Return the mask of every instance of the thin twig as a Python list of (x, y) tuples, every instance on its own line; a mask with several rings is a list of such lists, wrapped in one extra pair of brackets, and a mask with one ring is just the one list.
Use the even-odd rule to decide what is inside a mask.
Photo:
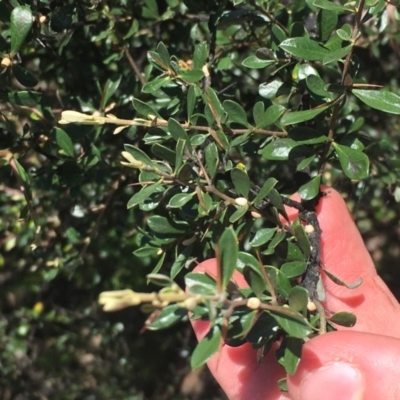
[(129, 50), (126, 47), (124, 50), (124, 53), (131, 67), (135, 73), (142, 85), (144, 85), (146, 84), (146, 80), (145, 79), (141, 73), (134, 60), (130, 54)]

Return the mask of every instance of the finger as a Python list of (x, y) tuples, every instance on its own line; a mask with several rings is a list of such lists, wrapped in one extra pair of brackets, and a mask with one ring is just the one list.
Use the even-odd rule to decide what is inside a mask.
[[(275, 355), (276, 344), (268, 353), (260, 365), (257, 361), (256, 351), (248, 344), (238, 347), (230, 347), (224, 344), (220, 351), (211, 358), (207, 364), (210, 370), (230, 400), (287, 400), (290, 398), (281, 392), (277, 385), (277, 381), (286, 376), (284, 369), (277, 363)], [(195, 268), (195, 272), (206, 272), (212, 276), (216, 276), (217, 266), (216, 259), (210, 259), (205, 261)], [(210, 326), (209, 322), (194, 320), (192, 324), (198, 340), (204, 337), (208, 331)], [(242, 287), (247, 285), (242, 275), (236, 271), (233, 276), (233, 280)]]
[[(338, 328), (365, 331), (380, 334), (389, 335), (400, 338), (400, 306), (390, 291), (377, 274), (372, 260), (363, 242), (362, 238), (342, 197), (334, 189), (325, 187), (326, 195), (320, 201), (316, 209), (320, 226), (322, 230), (321, 245), (322, 252), (321, 256), (323, 267), (347, 283), (355, 282), (361, 277), (364, 281), (357, 289), (349, 289), (335, 283), (322, 272), (323, 283), (327, 294), (324, 304), (325, 308), (332, 311), (351, 311), (357, 315), (357, 325), (352, 328)], [(291, 216), (296, 213), (293, 209), (289, 209)]]
[(382, 399), (393, 400), (400, 399), (400, 386), (397, 372), (400, 368), (400, 340), (394, 338), (362, 332), (338, 331), (319, 336), (306, 343), (304, 347), (300, 364), (296, 375), (288, 377), (288, 384), (291, 400), (371, 400)]

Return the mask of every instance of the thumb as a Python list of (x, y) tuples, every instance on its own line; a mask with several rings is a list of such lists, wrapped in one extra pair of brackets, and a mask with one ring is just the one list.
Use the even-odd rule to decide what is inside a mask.
[(400, 385), (398, 376), (396, 372), (400, 369), (400, 339), (362, 332), (338, 331), (325, 334), (315, 338), (305, 344), (300, 364), (296, 374), (288, 377), (288, 387), (291, 400), (373, 400), (380, 399), (393, 400), (400, 399)]

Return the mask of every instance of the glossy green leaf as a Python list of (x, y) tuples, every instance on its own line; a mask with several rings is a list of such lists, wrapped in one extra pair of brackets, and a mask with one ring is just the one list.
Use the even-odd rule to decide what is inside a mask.
[(193, 245), (185, 245), (181, 251), (176, 253), (175, 256), (172, 266), (170, 268), (170, 275), (171, 279), (175, 279), (181, 271), (189, 266), (190, 262), (194, 258), (190, 259), (190, 258), (193, 252)]
[(355, 150), (349, 147), (340, 145), (336, 143), (333, 143), (335, 150), (342, 168), (345, 174), (351, 179), (358, 179), (358, 180), (367, 178), (369, 173), (369, 160), (366, 154), (362, 153), (361, 151)]
[(309, 181), (301, 186), (298, 191), (299, 194), (302, 200), (310, 200), (318, 196), (320, 192), (321, 175), (317, 175)]
[(250, 266), (245, 266), (243, 270), (243, 275), (247, 283), (257, 297), (261, 297), (263, 293), (267, 288), (265, 280), (260, 270), (255, 269)]
[(340, 13), (346, 13), (353, 12), (356, 10), (355, 9), (349, 6), (344, 6), (328, 0), (314, 0), (312, 4), (317, 7), (323, 9), (333, 11)]
[(308, 336), (312, 331), (310, 324), (307, 321), (301, 314), (293, 310), (286, 308), (281, 312), (273, 311), (269, 311), (270, 315), (273, 317), (283, 330), (293, 337), (302, 339)]
[(272, 188), (274, 188), (274, 186), (279, 182), (274, 178), (268, 178), (260, 189), (258, 193), (252, 202), (252, 204), (256, 204), (255, 205), (266, 197), (267, 197)]
[(306, 79), (306, 84), (309, 90), (313, 93), (319, 96), (324, 97), (332, 98), (332, 94), (328, 91), (325, 88), (326, 84), (325, 83), (319, 76), (315, 75), (309, 75)]
[(223, 103), (223, 107), (227, 113), (230, 120), (234, 122), (236, 122), (245, 126), (249, 125), (247, 121), (247, 116), (246, 112), (241, 105), (231, 100), (225, 100)]
[(278, 62), (275, 60), (263, 60), (254, 55), (247, 57), (242, 63), (242, 65), (248, 68), (257, 69), (261, 69), (271, 65), (273, 65)]
[(149, 227), (153, 232), (161, 234), (181, 234), (184, 232), (190, 231), (190, 226), (188, 223), (181, 221), (172, 221), (167, 218), (163, 216), (157, 215), (153, 215), (147, 219), (147, 223)]
[(246, 252), (240, 251), (238, 254), (238, 256), (236, 268), (239, 272), (242, 272), (245, 266), (250, 266), (255, 269), (259, 269), (260, 268), (260, 264), (258, 260), (253, 255)]
[(344, 59), (351, 50), (353, 46), (354, 45), (349, 45), (334, 51), (330, 51), (328, 55), (324, 57), (323, 62), (324, 65)]
[(273, 99), (276, 97), (290, 94), (292, 90), (292, 85), (289, 83), (276, 80), (269, 83), (265, 83), (260, 85), (258, 91), (259, 95), (267, 99)]
[(305, 257), (308, 258), (310, 254), (311, 250), (311, 245), (308, 237), (304, 230), (303, 226), (301, 225), (297, 225), (294, 230), (295, 235), (298, 244)]
[(325, 269), (323, 269), (325, 273), (332, 281), (338, 285), (343, 286), (344, 286), (349, 289), (354, 289), (359, 287), (363, 282), (363, 281), (362, 277), (359, 278), (354, 282), (349, 283), (344, 281), (329, 271), (324, 268)]
[(325, 41), (327, 40), (336, 27), (338, 20), (338, 13), (334, 11), (323, 9), (322, 8), (318, 14), (317, 23), (320, 40)]
[(277, 138), (272, 141), (263, 148), (261, 152), (263, 158), (270, 160), (276, 160), (281, 161), (289, 159), (289, 154), (292, 149), (298, 145), (294, 140), (287, 138)]
[(11, 13), (11, 49), (10, 56), (13, 57), (19, 50), (26, 38), (31, 29), (33, 22), (33, 15), (30, 7), (26, 6), (16, 6)]
[(213, 325), (210, 330), (207, 334), (197, 345), (192, 354), (190, 363), (192, 369), (196, 369), (203, 365), (210, 359), (212, 355), (216, 353), (219, 349), (222, 337), (220, 327), (217, 325)]
[(108, 103), (110, 99), (116, 92), (119, 86), (122, 79), (122, 75), (117, 74), (113, 74), (107, 81), (105, 85), (103, 91), (102, 108), (103, 110)]
[(163, 308), (160, 313), (147, 327), (147, 329), (155, 331), (155, 330), (164, 329), (172, 326), (183, 319), (187, 317), (187, 310), (184, 308), (182, 308), (175, 304), (171, 304)]
[(218, 242), (219, 251), (218, 254), (218, 261), (221, 274), (221, 289), (224, 290), (226, 289), (235, 269), (237, 263), (238, 253), (238, 245), (236, 235), (232, 227), (230, 227), (225, 229)]
[(250, 190), (250, 180), (246, 171), (236, 167), (232, 169), (230, 173), (232, 182), (238, 195), (242, 196), (246, 198), (247, 198)]
[(335, 324), (347, 327), (352, 327), (356, 324), (357, 320), (357, 316), (352, 313), (348, 312), (339, 312), (337, 313), (336, 313), (328, 319), (331, 323), (335, 323)]
[(329, 106), (322, 106), (317, 108), (308, 110), (288, 112), (284, 114), (281, 120), (282, 125), (291, 125), (311, 120), (329, 108)]
[(309, 127), (299, 126), (301, 127), (295, 127), (290, 130), (288, 136), (299, 144), (312, 144), (310, 145), (324, 143), (328, 140), (327, 136), (323, 135), (320, 131)]
[(64, 152), (67, 156), (72, 157), (75, 155), (73, 142), (72, 141), (69, 135), (63, 130), (59, 128), (55, 128), (55, 140), (57, 144)]
[(196, 273), (190, 272), (185, 275), (185, 283), (188, 291), (192, 294), (211, 295), (215, 295), (217, 290), (216, 285), (216, 281), (208, 275), (203, 273)]
[(171, 165), (175, 165), (176, 155), (175, 151), (172, 150), (167, 147), (162, 145), (158, 143), (156, 143), (152, 145), (151, 150), (154, 155), (162, 160), (168, 161), (167, 162)]
[(161, 180), (153, 184), (143, 187), (140, 191), (134, 194), (129, 200), (127, 204), (127, 208), (129, 209), (144, 202), (146, 200), (154, 193), (158, 191), (162, 184)]
[(15, 63), (12, 67), (13, 73), (15, 77), (21, 85), (22, 85), (26, 87), (33, 87), (37, 85), (38, 84), (38, 80), (27, 70), (16, 64)]
[(304, 37), (297, 37), (295, 38), (290, 38), (283, 41), (279, 46), (288, 53), (298, 58), (299, 58), (311, 61), (323, 60), (329, 51), (324, 47), (314, 40)]
[(24, 189), (24, 193), (25, 197), (28, 201), (32, 200), (31, 184), (30, 179), (30, 178), (24, 167), (20, 164), (18, 160), (14, 157), (13, 160), (15, 164), (19, 177), (22, 182)]
[(286, 109), (286, 108), (280, 105), (274, 104), (272, 106), (268, 107), (265, 111), (261, 113), (255, 114), (253, 109), (253, 115), (254, 115), (257, 128), (265, 128), (272, 125), (273, 124), (283, 115)]
[(187, 119), (189, 123), (191, 120), (192, 114), (193, 114), (197, 98), (196, 93), (194, 86), (190, 86), (187, 93)]
[(280, 269), (286, 276), (290, 279), (302, 276), (306, 270), (307, 264), (305, 261), (290, 261), (283, 264), (282, 265)]
[(369, 106), (375, 109), (389, 113), (400, 114), (400, 96), (394, 93), (388, 91), (382, 90), (370, 90), (352, 89), (352, 93), (363, 102)]
[(268, 197), (272, 204), (278, 211), (281, 215), (285, 217), (286, 220), (289, 220), (286, 210), (283, 204), (282, 197), (279, 193), (275, 188), (274, 188), (270, 190)]
[(249, 243), (252, 247), (257, 247), (261, 246), (270, 241), (276, 232), (278, 228), (262, 228), (264, 229), (257, 230), (255, 234)]
[(224, 110), (220, 101), (216, 93), (212, 88), (208, 87), (207, 86), (205, 93), (205, 102), (208, 106), (209, 107), (216, 122), (218, 123), (223, 119), (224, 115)]
[(168, 208), (181, 208), (191, 200), (192, 200), (194, 195), (195, 195), (195, 191), (191, 193), (179, 193), (173, 196), (170, 200), (168, 204)]
[[(176, 143), (175, 156), (175, 163), (174, 161), (175, 166), (174, 173), (177, 175), (179, 175), (178, 171), (180, 171), (182, 166), (183, 160), (183, 156), (186, 146), (186, 142), (184, 139), (180, 138), (181, 139), (178, 139)], [(191, 171), (188, 171), (190, 176)]]
[[(153, 269), (152, 272), (152, 274), (156, 274), (160, 271), (164, 263), (166, 255), (166, 253), (164, 252), (159, 259), (157, 263)], [(150, 283), (150, 281), (149, 277), (151, 274), (149, 275), (148, 276), (148, 283)], [(153, 281), (152, 281), (153, 283), (155, 282)]]
[(288, 374), (293, 374), (295, 373), (300, 362), (302, 351), (302, 347), (304, 342), (302, 339), (293, 337), (288, 337), (282, 344), (284, 348), (281, 348), (277, 351), (278, 361), (285, 369)]
[(232, 223), (236, 222), (237, 221), (245, 215), (249, 209), (249, 206), (247, 205), (243, 206), (236, 206), (237, 209), (236, 210), (229, 218), (229, 222)]
[(170, 56), (168, 51), (166, 47), (163, 42), (159, 42), (157, 46), (156, 50), (160, 58), (164, 64), (168, 67), (170, 67)]

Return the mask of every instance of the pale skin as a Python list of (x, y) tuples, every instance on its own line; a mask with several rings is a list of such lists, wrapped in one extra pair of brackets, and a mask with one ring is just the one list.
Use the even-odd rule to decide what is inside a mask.
[[(338, 327), (338, 331), (315, 337), (305, 344), (301, 362), (295, 375), (287, 375), (289, 393), (282, 393), (276, 385), (277, 380), (286, 376), (285, 372), (275, 359), (274, 348), (270, 351), (261, 364), (257, 363), (255, 351), (248, 345), (234, 348), (226, 346), (208, 362), (210, 370), (230, 400), (375, 400), (379, 399), (392, 400), (400, 400), (400, 305), (378, 275), (358, 230), (340, 194), (330, 188), (325, 188), (327, 195), (321, 199), (317, 209), (318, 217), (322, 232), (322, 262), (324, 267), (344, 281), (351, 283), (362, 277), (364, 282), (360, 287), (352, 290), (334, 283), (322, 273), (326, 294), (325, 308), (334, 311), (349, 311), (356, 314), (358, 323), (352, 328), (344, 328)], [(216, 274), (216, 259), (210, 259), (200, 264), (195, 270)], [(204, 336), (208, 328), (208, 323), (194, 320), (193, 325), (198, 338)], [(245, 285), (243, 277), (239, 274), (235, 274), (234, 278), (238, 285)], [(289, 215), (293, 218), (297, 214), (296, 210), (288, 208)]]

